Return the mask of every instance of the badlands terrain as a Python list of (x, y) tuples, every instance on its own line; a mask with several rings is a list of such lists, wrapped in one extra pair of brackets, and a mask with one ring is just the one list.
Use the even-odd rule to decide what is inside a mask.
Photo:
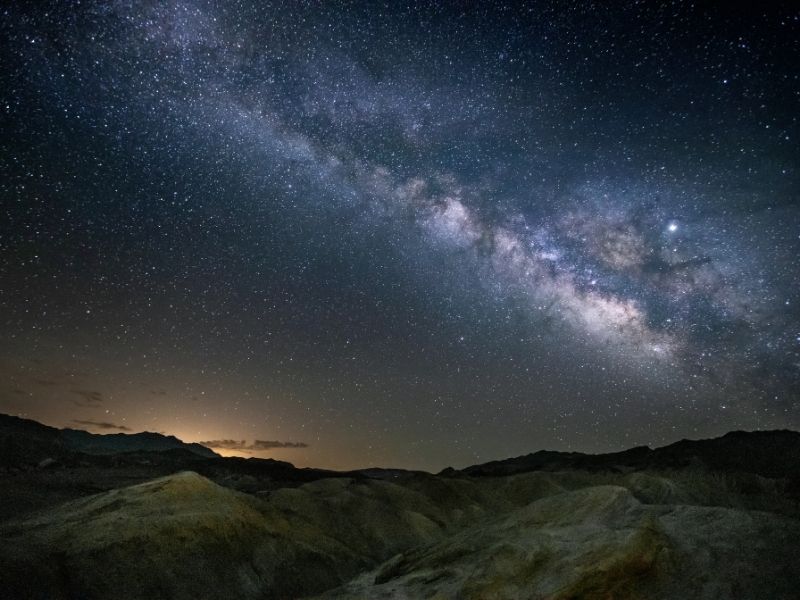
[(0, 597), (49, 599), (218, 598), (273, 599), (299, 598), (574, 599), (797, 599), (800, 590), (800, 434), (788, 431), (734, 432), (713, 440), (683, 441), (657, 450), (642, 447), (615, 454), (591, 455), (540, 451), (529, 455), (436, 474), (388, 469), (339, 472), (298, 468), (273, 460), (221, 458), (206, 448), (157, 434), (102, 436), (53, 428), (3, 414), (0, 423)]

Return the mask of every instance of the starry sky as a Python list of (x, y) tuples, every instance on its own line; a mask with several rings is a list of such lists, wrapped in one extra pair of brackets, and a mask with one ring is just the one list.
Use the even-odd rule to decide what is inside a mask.
[(208, 444), (223, 453), (284, 459), (301, 466), (348, 468), (376, 465), (440, 470), (547, 448), (596, 452), (717, 435), (732, 429), (800, 428), (800, 122), (800, 12), (788, 2), (738, 9), (727, 3), (592, 2), (468, 3), (85, 0), (69, 2), (5, 3), (0, 26), (0, 411), (101, 433), (157, 431)]

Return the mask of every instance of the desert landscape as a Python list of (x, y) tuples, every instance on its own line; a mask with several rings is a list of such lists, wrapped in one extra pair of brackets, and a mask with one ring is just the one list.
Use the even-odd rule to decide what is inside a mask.
[(0, 419), (0, 509), (0, 590), (12, 598), (220, 598), (275, 599), (296, 598), (633, 599), (687, 598), (796, 599), (800, 572), (800, 433), (787, 431), (732, 433), (717, 439), (679, 442), (659, 449), (637, 448), (616, 454), (594, 455), (542, 451), (525, 456), (436, 474), (386, 469), (339, 472), (295, 468), (287, 463), (262, 459), (223, 458), (206, 449), (157, 434), (99, 436), (54, 428), (4, 415)]

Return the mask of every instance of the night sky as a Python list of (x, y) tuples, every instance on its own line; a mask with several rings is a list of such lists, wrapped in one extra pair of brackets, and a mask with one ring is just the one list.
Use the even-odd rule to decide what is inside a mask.
[(789, 3), (738, 11), (727, 3), (587, 2), (474, 3), (154, 1), (4, 3), (0, 33), (0, 411), (100, 433), (151, 430), (209, 443), (224, 453), (279, 458), (303, 466), (346, 468), (376, 465), (440, 469), (548, 449), (599, 452), (718, 435), (732, 429), (800, 428), (800, 12)]

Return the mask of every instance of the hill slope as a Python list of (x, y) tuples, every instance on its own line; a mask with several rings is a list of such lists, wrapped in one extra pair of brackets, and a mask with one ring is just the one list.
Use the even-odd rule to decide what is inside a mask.
[(800, 522), (766, 513), (691, 506), (643, 505), (625, 488), (614, 486), (595, 486), (543, 498), (484, 524), (478, 524), (436, 544), (405, 552), (347, 585), (324, 594), (321, 598), (457, 598), (466, 600), (536, 598), (552, 600), (612, 598), (616, 600), (692, 598), (755, 598), (788, 599), (796, 597), (796, 582), (800, 580), (800, 565), (791, 557), (800, 534)]
[(739, 475), (724, 479), (711, 473), (662, 473), (600, 474), (576, 471), (559, 473), (536, 472), (496, 478), (447, 478), (416, 474), (394, 481), (344, 478), (324, 479), (258, 497), (226, 489), (194, 473), (183, 473), (73, 501), (0, 527), (0, 587), (16, 598), (296, 598), (323, 593), (324, 598), (637, 598), (795, 598), (796, 582), (800, 581), (798, 505), (783, 500), (783, 491), (767, 479), (757, 479), (758, 493), (740, 491)]

